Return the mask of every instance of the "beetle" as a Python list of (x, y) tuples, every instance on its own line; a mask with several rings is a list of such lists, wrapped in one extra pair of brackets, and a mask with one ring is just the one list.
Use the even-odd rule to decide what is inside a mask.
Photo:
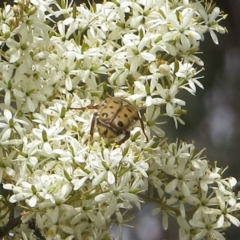
[[(118, 97), (107, 97), (104, 102), (100, 105), (90, 106), (81, 109), (98, 109), (98, 111), (94, 113), (93, 118), (91, 123), (90, 134), (93, 138), (95, 124), (97, 127), (98, 131), (101, 136), (107, 139), (112, 139), (124, 134), (124, 137), (116, 143), (119, 145), (125, 142), (130, 136), (130, 132), (129, 128), (135, 121), (139, 120), (141, 127), (147, 142), (148, 138), (145, 132), (143, 120), (140, 116), (138, 109), (131, 103), (125, 99)], [(75, 109), (77, 108), (72, 108)]]

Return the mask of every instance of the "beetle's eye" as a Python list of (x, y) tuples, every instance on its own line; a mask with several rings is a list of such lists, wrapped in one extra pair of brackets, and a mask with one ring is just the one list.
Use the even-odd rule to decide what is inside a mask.
[(109, 117), (108, 116), (108, 113), (102, 113), (102, 117), (105, 118)]
[(118, 121), (118, 126), (120, 127), (124, 127), (124, 125), (122, 121)]

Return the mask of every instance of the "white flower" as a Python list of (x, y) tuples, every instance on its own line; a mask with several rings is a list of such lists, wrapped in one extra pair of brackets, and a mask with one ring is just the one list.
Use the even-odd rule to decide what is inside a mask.
[(149, 52), (143, 50), (144, 47), (149, 44), (149, 43), (151, 39), (147, 36), (144, 38), (143, 38), (140, 40), (139, 36), (137, 36), (133, 34), (126, 34), (125, 36), (124, 34), (123, 42), (126, 47), (126, 57), (128, 60), (129, 65), (130, 63), (130, 73), (135, 73), (140, 65), (144, 63), (146, 61), (151, 62), (155, 60), (155, 55)]
[(200, 240), (205, 238), (210, 239), (216, 239), (223, 240), (225, 239), (223, 235), (222, 233), (221, 235), (221, 229), (216, 219), (217, 218), (212, 218), (212, 217), (206, 214), (202, 217), (204, 218), (200, 221), (194, 222), (196, 221), (190, 220), (189, 222), (192, 227), (197, 228), (197, 232), (194, 237), (194, 240)]
[(29, 145), (30, 149), (32, 147), (34, 148), (39, 147), (39, 148), (38, 152), (43, 155), (46, 156), (51, 156), (53, 153), (52, 145), (58, 146), (60, 141), (64, 136), (59, 135), (59, 133), (61, 133), (63, 129), (63, 127), (59, 126), (53, 126), (49, 128), (46, 127), (42, 125), (39, 125), (39, 128), (34, 128), (32, 131), (33, 136), (33, 140)]
[(220, 9), (217, 7), (212, 8), (212, 6), (211, 5), (206, 8), (208, 8), (212, 10), (210, 11), (205, 11), (209, 9), (204, 9), (202, 5), (198, 4), (198, 10), (205, 22), (205, 27), (206, 25), (208, 31), (209, 31), (213, 41), (216, 44), (218, 44), (218, 39), (215, 33), (215, 31), (219, 32), (220, 33), (225, 33), (226, 31), (226, 29), (218, 24), (219, 21), (227, 17), (224, 14), (221, 19), (216, 20), (216, 18), (218, 18), (220, 14)]
[[(123, 184), (122, 183), (118, 184), (120, 185), (112, 184), (109, 192), (100, 194), (95, 197), (95, 201), (99, 202), (100, 203), (107, 203), (109, 206), (106, 213), (106, 216), (110, 217), (121, 205), (128, 209), (131, 208), (132, 208), (130, 203), (133, 202), (134, 202), (136, 206), (140, 209), (140, 201), (137, 195), (130, 192), (130, 190), (129, 186), (123, 186)], [(130, 205), (127, 204), (129, 203)]]
[(231, 215), (232, 212), (237, 210), (236, 209), (235, 206), (228, 206), (228, 199), (224, 196), (222, 192), (217, 189), (218, 190), (215, 190), (217, 201), (218, 199), (218, 204), (220, 208), (221, 209), (216, 209), (212, 208), (207, 211), (208, 214), (211, 214), (219, 216), (218, 220), (219, 226), (219, 228), (224, 227), (222, 226), (228, 225), (224, 222), (228, 222), (233, 224), (238, 227), (240, 226), (240, 221), (235, 216)]
[(195, 48), (199, 46), (198, 42), (201, 38), (201, 35), (197, 33), (199, 32), (194, 31), (194, 22), (193, 20), (194, 10), (190, 8), (186, 8), (181, 11), (177, 11), (172, 13), (168, 13), (167, 18), (168, 22), (169, 20), (168, 27), (170, 31), (163, 35), (163, 40), (166, 41), (171, 41), (171, 40), (175, 41), (179, 40), (179, 41), (184, 48), (185, 49), (189, 49), (191, 44)]
[(104, 149), (103, 152), (102, 156), (96, 155), (92, 155), (91, 164), (95, 169), (95, 171), (97, 175), (93, 180), (93, 185), (98, 185), (102, 180), (106, 179), (106, 180), (109, 184), (113, 184), (115, 181), (115, 176), (116, 172), (115, 167), (119, 164), (123, 157), (122, 154), (122, 150), (120, 148), (113, 150), (109, 151), (108, 149)]
[(176, 94), (178, 93), (179, 89), (178, 90), (179, 86), (178, 84), (174, 84), (169, 88), (171, 89), (165, 89), (160, 85), (162, 84), (158, 84), (157, 87), (157, 91), (162, 99), (162, 104), (165, 104), (166, 106), (166, 112), (168, 116), (172, 117), (174, 116), (175, 108), (178, 106), (185, 106), (185, 101), (184, 101), (180, 99), (176, 98)]
[[(13, 116), (11, 111), (7, 109), (5, 109), (3, 113), (5, 115), (1, 117), (0, 118), (0, 128), (2, 128), (1, 135), (1, 140), (4, 141), (8, 140), (14, 136), (17, 139), (21, 139), (26, 133), (26, 131), (23, 126), (26, 125), (24, 126), (28, 125), (28, 122), (25, 121), (17, 118)], [(12, 135), (13, 134), (15, 135)]]
[(160, 137), (164, 137), (165, 133), (161, 128), (156, 125), (161, 123), (158, 123), (158, 119), (160, 115), (160, 109), (159, 107), (151, 106), (147, 108), (146, 113), (146, 120), (147, 124), (150, 128), (153, 131)]

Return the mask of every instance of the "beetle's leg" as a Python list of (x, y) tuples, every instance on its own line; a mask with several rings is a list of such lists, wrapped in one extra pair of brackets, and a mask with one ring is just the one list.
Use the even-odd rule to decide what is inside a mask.
[(130, 135), (130, 131), (125, 131), (125, 135), (121, 140), (116, 143), (119, 145), (121, 145), (123, 143), (128, 139), (129, 139)]
[(93, 115), (93, 118), (91, 124), (90, 132), (91, 138), (93, 138), (94, 128), (96, 121), (98, 113), (99, 112), (95, 112)]
[(89, 105), (89, 106), (77, 108), (71, 108), (71, 107), (68, 109), (76, 110), (80, 110), (84, 111), (90, 109), (99, 109), (99, 105)]
[(142, 119), (140, 117), (139, 119), (141, 127), (142, 130), (145, 136), (147, 142), (148, 142), (148, 138), (145, 132), (144, 128), (144, 124)]

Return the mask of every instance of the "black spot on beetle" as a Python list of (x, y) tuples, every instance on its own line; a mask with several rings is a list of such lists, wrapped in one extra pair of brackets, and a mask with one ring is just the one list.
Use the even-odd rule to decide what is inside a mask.
[(123, 117), (128, 118), (128, 115), (126, 114), (123, 115), (125, 116)]
[(102, 113), (102, 117), (105, 118), (109, 117), (108, 116), (108, 113)]
[(127, 110), (130, 112), (132, 112), (132, 109), (127, 107)]
[(120, 128), (124, 127), (124, 125), (122, 121), (118, 121), (118, 123), (117, 123), (119, 127), (122, 127)]

